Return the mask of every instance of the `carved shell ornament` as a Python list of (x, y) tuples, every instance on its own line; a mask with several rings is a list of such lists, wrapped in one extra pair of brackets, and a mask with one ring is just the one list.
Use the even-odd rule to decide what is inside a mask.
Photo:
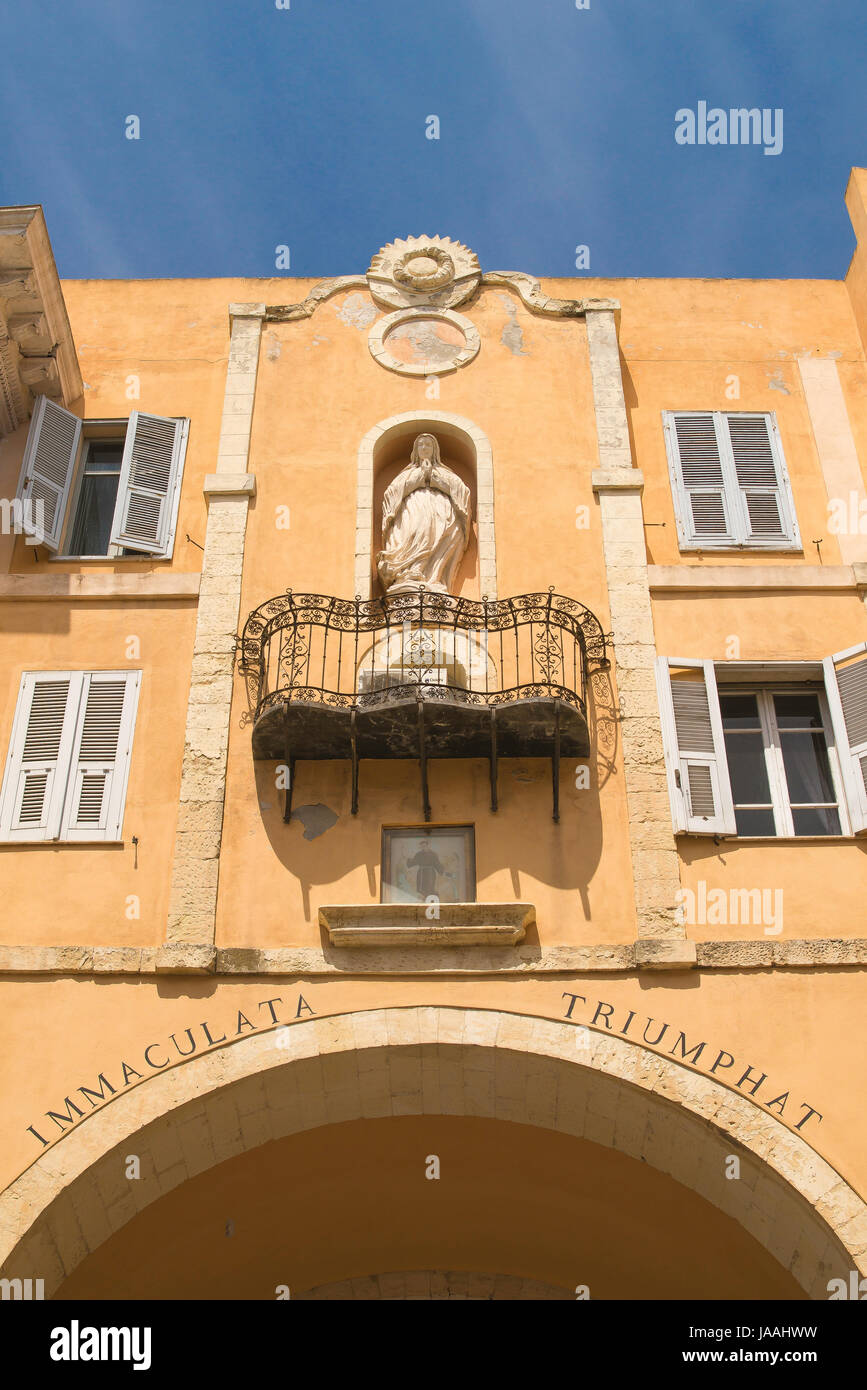
[(367, 279), (371, 294), (380, 307), (393, 309), (429, 306), (444, 309), (453, 308), (469, 299), (475, 292), (481, 280), (481, 270), (477, 256), (464, 245), (445, 237), (424, 235), (398, 239), (384, 246), (373, 258), (367, 273)]

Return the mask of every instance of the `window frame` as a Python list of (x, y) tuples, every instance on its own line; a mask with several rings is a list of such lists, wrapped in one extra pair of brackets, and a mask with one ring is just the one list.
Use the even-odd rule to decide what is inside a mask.
[(119, 500), (122, 458), (128, 420), (119, 419), (114, 421), (83, 421), (77, 457), (58, 552), (53, 558), (64, 561), (120, 559), (139, 559), (145, 556), (125, 556), (122, 547), (110, 544), (105, 554), (89, 554), (73, 553), (66, 549), (72, 535), (82, 490), (89, 449), (92, 443), (119, 442), (121, 450), (121, 461), (118, 465), (118, 486), (115, 496), (115, 516)]
[[(463, 832), (466, 857), (465, 872), (468, 884), (472, 885), (473, 895), (471, 899), (455, 900), (462, 902), (478, 902), (478, 886), (476, 862), (476, 822), (457, 822), (433, 822), (401, 824), (386, 823), (381, 826), (380, 879), (380, 903), (385, 904), (401, 903), (402, 899), (393, 899), (385, 897), (386, 887), (390, 886), (393, 861), (392, 850), (393, 840), (389, 838), (394, 832), (419, 837), (433, 834), (438, 831)], [(427, 899), (416, 901), (416, 906), (424, 907)]]
[[(790, 553), (803, 551), (791, 482), (775, 411), (737, 411), (680, 408), (662, 411), (663, 429), (680, 552), (701, 552), (755, 550)], [(689, 493), (683, 478), (675, 424), (677, 416), (710, 416), (713, 424), (722, 477), (722, 506), (732, 532), (730, 537), (698, 537), (692, 529)], [(786, 532), (778, 537), (751, 537), (749, 514), (737, 473), (727, 419), (734, 416), (766, 420), (778, 485), (776, 492), (780, 499), (781, 520)]]
[[(813, 839), (832, 840), (852, 836), (845, 787), (838, 755), (830, 705), (824, 688), (819, 683), (770, 681), (766, 684), (718, 681), (717, 689), (720, 702), (726, 694), (756, 695), (775, 830), (773, 835), (735, 835), (738, 840), (804, 840)], [(801, 835), (795, 831), (778, 723), (773, 700), (774, 695), (810, 694), (817, 696), (822, 723), (821, 733), (824, 737), (831, 779), (836, 798), (834, 803), (794, 803), (796, 809), (809, 806), (823, 807), (836, 806), (840, 823), (840, 832), (828, 835)], [(733, 802), (734, 810), (747, 809), (747, 804)]]

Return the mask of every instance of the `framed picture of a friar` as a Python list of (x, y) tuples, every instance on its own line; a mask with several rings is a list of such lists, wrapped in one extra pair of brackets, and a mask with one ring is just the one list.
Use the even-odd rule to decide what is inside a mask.
[(416, 826), (382, 827), (382, 850), (381, 901), (385, 903), (424, 903), (433, 899), (445, 903), (475, 901), (476, 891), (474, 829), (466, 825), (442, 825), (438, 826)]

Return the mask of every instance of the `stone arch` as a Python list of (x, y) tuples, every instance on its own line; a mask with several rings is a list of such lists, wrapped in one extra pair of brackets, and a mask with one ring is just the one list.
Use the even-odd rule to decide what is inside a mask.
[(357, 468), (357, 506), (355, 547), (354, 592), (365, 599), (371, 598), (371, 578), (373, 519), (374, 475), (377, 457), (389, 440), (403, 433), (410, 424), (422, 432), (427, 427), (441, 435), (462, 441), (472, 452), (475, 463), (477, 498), (480, 594), (492, 599), (497, 599), (497, 578), (494, 522), (493, 459), (491, 444), (486, 434), (469, 418), (446, 412), (432, 410), (407, 412), (382, 419), (368, 431), (359, 444)]
[[(647, 1163), (694, 1191), (739, 1223), (815, 1298), (826, 1298), (828, 1279), (867, 1269), (867, 1207), (859, 1195), (804, 1140), (746, 1097), (634, 1042), (555, 1020), (474, 1008), (412, 1006), (323, 1017), (266, 1030), (181, 1062), (94, 1111), (41, 1156), (0, 1197), (0, 1273), (9, 1278), (42, 1277), (49, 1297), (87, 1255), (138, 1213), (181, 1182), (275, 1138), (349, 1120), (416, 1114), (472, 1115), (533, 1125), (585, 1138)], [(131, 1151), (141, 1157), (141, 1180), (124, 1179), (123, 1160)], [(742, 1162), (741, 1180), (725, 1180), (725, 1160), (734, 1150)]]

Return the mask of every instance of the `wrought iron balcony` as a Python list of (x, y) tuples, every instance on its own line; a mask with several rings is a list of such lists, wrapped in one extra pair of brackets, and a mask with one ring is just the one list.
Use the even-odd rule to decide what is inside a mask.
[(597, 619), (583, 604), (550, 591), (497, 601), (464, 599), (422, 590), (374, 600), (351, 600), (287, 591), (263, 604), (248, 616), (240, 641), (240, 669), (247, 679), (254, 758), (286, 762), (292, 770), (284, 815), (289, 820), (295, 760), (348, 759), (352, 765), (352, 813), (357, 813), (360, 759), (419, 759), (424, 815), (430, 820), (427, 759), (487, 757), (491, 766), (491, 808), (496, 811), (498, 757), (552, 757), (555, 820), (559, 819), (559, 758), (588, 756), (590, 750), (586, 698), (590, 670), (608, 666), (605, 636)]

